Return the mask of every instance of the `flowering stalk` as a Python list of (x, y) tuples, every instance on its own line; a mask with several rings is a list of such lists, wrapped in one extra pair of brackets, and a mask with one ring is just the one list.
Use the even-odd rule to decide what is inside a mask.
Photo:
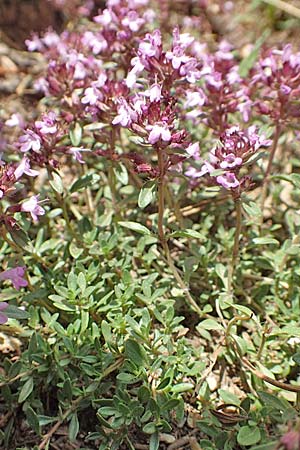
[[(94, 206), (93, 201), (91, 190), (89, 187), (86, 187), (86, 188), (84, 191), (86, 205), (90, 216), (93, 217), (94, 215), (95, 210)], [(86, 166), (80, 165), (82, 176), (86, 175)]]
[(238, 261), (239, 255), (239, 241), (241, 232), (242, 222), (242, 204), (241, 199), (239, 196), (235, 201), (236, 221), (236, 225), (234, 239), (234, 243), (233, 247), (231, 260), (229, 261), (228, 268), (227, 291), (227, 293), (230, 297), (232, 294), (232, 285), (234, 272)]
[(164, 157), (164, 153), (163, 149), (159, 149), (157, 153), (158, 153), (158, 167), (159, 171), (158, 184), (158, 235), (162, 245), (164, 247), (166, 241), (165, 240), (165, 235), (163, 223), (163, 219), (165, 206), (165, 194), (164, 189), (165, 191), (164, 180), (165, 176)]

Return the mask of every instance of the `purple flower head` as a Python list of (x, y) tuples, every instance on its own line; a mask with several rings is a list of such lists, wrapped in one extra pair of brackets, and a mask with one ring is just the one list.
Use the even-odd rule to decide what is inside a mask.
[(102, 34), (103, 33), (94, 33), (90, 31), (86, 31), (83, 35), (81, 40), (83, 44), (89, 47), (92, 51), (94, 55), (98, 55), (100, 53), (104, 52), (108, 47), (108, 43), (107, 41)]
[(5, 324), (8, 320), (8, 317), (1, 311), (3, 311), (8, 307), (8, 303), (4, 302), (0, 302), (0, 325), (1, 325)]
[(84, 95), (81, 100), (81, 103), (85, 104), (94, 105), (100, 100), (100, 102), (103, 98), (103, 94), (95, 86), (91, 86), (86, 89), (85, 88)]
[(255, 103), (258, 107), (260, 113), (269, 115), (276, 120), (280, 119), (281, 121), (293, 118), (298, 118), (299, 114), (300, 66), (300, 52), (296, 53), (292, 53), (292, 49), (291, 45), (286, 45), (282, 50), (272, 49), (264, 52), (258, 63), (256, 64), (252, 78), (252, 95), (259, 100)]
[(222, 175), (218, 175), (216, 179), (218, 184), (222, 185), (225, 189), (232, 189), (237, 188), (240, 184), (240, 183), (233, 172), (226, 172)]
[(136, 32), (145, 24), (145, 20), (143, 18), (139, 17), (138, 13), (135, 11), (132, 10), (127, 13), (127, 14), (122, 20), (122, 24), (124, 27), (128, 27), (132, 32)]
[(105, 27), (106, 26), (108, 26), (115, 22), (116, 24), (118, 21), (118, 19), (114, 12), (113, 13), (112, 9), (104, 9), (100, 15), (94, 17), (93, 19), (95, 22), (100, 24)]
[(187, 154), (195, 160), (199, 160), (200, 158), (200, 151), (199, 142), (195, 142), (197, 143), (191, 144), (186, 148), (186, 150)]
[(76, 161), (80, 163), (80, 164), (84, 164), (85, 162), (82, 157), (82, 152), (88, 152), (91, 150), (87, 149), (78, 147), (70, 147), (67, 152), (68, 153), (72, 155)]
[(34, 177), (39, 175), (39, 172), (30, 168), (30, 161), (25, 155), (23, 158), (16, 169), (15, 168), (14, 174), (17, 181), (24, 173), (29, 176), (33, 176)]
[(145, 128), (150, 131), (148, 139), (148, 141), (151, 145), (155, 144), (160, 140), (161, 140), (167, 143), (171, 141), (171, 133), (166, 124), (156, 124), (154, 125), (149, 125)]
[(133, 66), (132, 70), (128, 72), (126, 79), (126, 85), (130, 88), (134, 86), (136, 82), (138, 74), (142, 72), (143, 71), (145, 67), (139, 57), (136, 57), (131, 60), (132, 67)]
[(161, 94), (162, 88), (159, 84), (156, 83), (152, 85), (149, 90), (145, 91), (144, 94), (147, 97), (149, 97), (151, 103), (152, 102), (158, 101), (160, 100), (162, 96)]
[(15, 113), (11, 115), (11, 117), (7, 120), (6, 120), (5, 124), (10, 127), (15, 127), (17, 126), (23, 129), (25, 127), (25, 123), (23, 118), (21, 114), (17, 113)]
[[(260, 147), (270, 145), (270, 141), (265, 139), (264, 136), (259, 136), (254, 125), (245, 130), (241, 130), (238, 126), (233, 126), (221, 134), (220, 138), (220, 142), (209, 154), (209, 159), (204, 162), (200, 170), (192, 166), (186, 171), (186, 175), (192, 178), (200, 177), (204, 175), (209, 175), (214, 182), (229, 190), (233, 190), (231, 195), (240, 195), (240, 191), (252, 189), (253, 185), (250, 178), (247, 176), (240, 177), (239, 174), (241, 168)], [(213, 176), (213, 172), (221, 170), (224, 172), (216, 177)], [(200, 159), (196, 151), (195, 154), (191, 154), (196, 162)]]
[(117, 125), (119, 124), (124, 127), (128, 127), (129, 126), (138, 119), (138, 115), (136, 111), (131, 107), (125, 98), (120, 98), (119, 101), (118, 111), (118, 115), (113, 119), (112, 123), (113, 125)]
[(148, 33), (146, 35), (144, 39), (139, 45), (138, 54), (144, 57), (155, 57), (157, 60), (160, 57), (162, 49), (162, 38), (160, 30), (156, 29), (152, 34)]
[[(252, 126), (245, 130), (240, 130), (239, 126), (233, 126), (225, 131), (220, 137), (221, 146), (217, 147), (215, 154), (222, 161), (224, 159), (225, 165), (230, 164), (240, 165), (245, 162), (262, 146), (268, 146), (271, 144), (271, 140), (266, 140), (264, 136), (259, 136), (255, 126)], [(237, 159), (235, 158), (240, 158), (243, 160)], [(227, 157), (230, 155), (229, 160)], [(220, 166), (222, 168), (226, 168), (221, 166)]]
[(14, 288), (18, 290), (22, 287), (26, 287), (28, 284), (27, 280), (24, 278), (25, 272), (25, 267), (23, 266), (19, 266), (14, 268), (6, 270), (0, 273), (0, 280), (8, 280), (12, 281)]
[(192, 108), (196, 106), (202, 106), (205, 104), (206, 98), (206, 97), (203, 91), (200, 88), (196, 91), (187, 91), (186, 96), (186, 100), (184, 104), (184, 107), (187, 108)]
[(224, 157), (223, 161), (220, 162), (220, 167), (223, 169), (233, 168), (241, 165), (243, 161), (241, 157), (238, 157), (233, 154), (234, 153), (229, 153)]
[(42, 51), (44, 47), (42, 40), (40, 38), (37, 33), (33, 33), (31, 39), (26, 39), (25, 41), (28, 51), (34, 52), (35, 51)]
[(40, 203), (38, 199), (39, 195), (34, 196), (30, 197), (27, 201), (23, 202), (21, 206), (21, 211), (30, 213), (34, 221), (38, 221), (38, 216), (43, 215), (45, 214), (45, 210), (38, 204)]
[(35, 126), (37, 130), (39, 130), (40, 134), (45, 135), (50, 134), (54, 134), (57, 132), (56, 115), (53, 111), (49, 111), (48, 113), (44, 113), (42, 116), (42, 120), (38, 121), (35, 122)]
[(40, 136), (31, 130), (30, 129), (26, 129), (24, 135), (20, 136), (19, 141), (20, 151), (25, 153), (31, 150), (38, 153), (41, 148), (41, 140)]

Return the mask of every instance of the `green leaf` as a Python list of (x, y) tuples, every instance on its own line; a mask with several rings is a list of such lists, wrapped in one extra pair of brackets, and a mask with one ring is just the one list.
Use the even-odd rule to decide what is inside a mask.
[(157, 390), (162, 390), (169, 386), (171, 381), (171, 379), (172, 378), (168, 377), (164, 379), (159, 383), (159, 384), (156, 389)]
[(138, 378), (132, 374), (123, 372), (121, 373), (120, 373), (116, 376), (117, 380), (118, 380), (123, 383), (128, 384), (132, 384), (137, 382), (138, 380)]
[(72, 193), (77, 192), (82, 189), (92, 185), (98, 182), (100, 178), (101, 177), (97, 174), (93, 174), (95, 173), (91, 174), (87, 174), (77, 179), (72, 185), (70, 189), (71, 194)]
[(24, 319), (28, 319), (30, 316), (28, 312), (21, 309), (13, 305), (9, 304), (5, 310), (5, 315), (7, 315), (7, 317), (12, 318), (19, 320)]
[(145, 425), (144, 424), (143, 431), (144, 433), (149, 434), (154, 434), (156, 431), (156, 423), (154, 422), (150, 422)]
[(269, 237), (258, 237), (253, 239), (253, 243), (257, 245), (264, 245), (275, 244), (279, 244), (279, 241), (273, 238)]
[(286, 409), (286, 407), (283, 401), (279, 398), (278, 397), (267, 392), (262, 391), (258, 391), (257, 393), (259, 397), (263, 404), (267, 406), (275, 409), (281, 411), (285, 411)]
[(59, 174), (55, 172), (52, 172), (52, 178), (49, 182), (52, 187), (54, 191), (60, 194), (62, 194), (64, 190), (64, 189), (63, 185), (62, 180)]
[(112, 342), (112, 338), (111, 327), (109, 323), (107, 321), (103, 320), (101, 323), (101, 328), (102, 334), (106, 343), (110, 343)]
[(121, 163), (117, 163), (114, 167), (114, 172), (117, 179), (122, 185), (126, 186), (128, 183), (128, 173), (126, 167)]
[(145, 351), (140, 344), (132, 339), (128, 339), (125, 343), (125, 354), (126, 358), (130, 360), (132, 362), (137, 366), (139, 367), (143, 367), (145, 363), (146, 359), (146, 356)]
[(218, 392), (223, 401), (227, 404), (229, 404), (239, 406), (240, 404), (240, 399), (234, 394), (230, 392), (223, 389), (219, 389)]
[(29, 243), (29, 237), (27, 234), (27, 233), (20, 229), (17, 229), (9, 228), (9, 232), (13, 241), (20, 247), (23, 249), (25, 249)]
[(292, 359), (297, 363), (295, 364), (300, 365), (300, 352), (298, 352), (292, 356)]
[(223, 329), (222, 325), (215, 320), (211, 319), (205, 319), (199, 323), (197, 327), (203, 328), (207, 330), (221, 330)]
[(19, 403), (23, 403), (29, 396), (32, 393), (34, 385), (32, 376), (24, 383), (24, 384), (19, 394), (18, 401)]
[(147, 403), (151, 395), (149, 388), (145, 386), (141, 386), (138, 391), (138, 398), (141, 403)]
[(40, 424), (39, 419), (37, 415), (33, 409), (29, 406), (26, 409), (25, 414), (26, 412), (26, 418), (30, 426), (37, 435), (40, 435)]
[(76, 440), (77, 435), (79, 431), (79, 423), (77, 414), (76, 412), (72, 414), (69, 426), (68, 433), (69, 439), (71, 442)]
[(138, 202), (138, 206), (143, 209), (144, 208), (150, 204), (155, 197), (156, 193), (156, 184), (154, 181), (150, 181), (146, 183), (145, 183), (143, 187), (141, 189), (139, 193)]
[(151, 235), (151, 234), (150, 230), (143, 225), (140, 224), (135, 222), (129, 221), (121, 221), (117, 223), (123, 227), (142, 234), (145, 235)]
[(185, 382), (177, 384), (173, 386), (172, 386), (171, 390), (173, 393), (177, 393), (186, 392), (191, 390), (195, 388), (194, 384)]
[(80, 289), (82, 294), (84, 294), (87, 285), (86, 280), (85, 274), (82, 272), (80, 272), (77, 277), (77, 284)]
[(243, 208), (250, 217), (251, 218), (256, 220), (261, 217), (262, 213), (261, 214), (261, 210), (258, 205), (254, 202), (250, 202), (249, 204), (244, 203), (242, 204)]
[(184, 230), (176, 231), (170, 234), (169, 237), (180, 237), (193, 238), (201, 240), (205, 240), (205, 238), (204, 234), (192, 229), (188, 229)]
[(237, 440), (240, 445), (244, 445), (247, 446), (257, 444), (261, 439), (261, 433), (259, 428), (255, 427), (251, 427), (247, 425), (246, 426), (242, 426), (239, 431), (237, 436)]
[(85, 310), (81, 310), (81, 334), (82, 334), (87, 330), (89, 323), (89, 312)]
[(74, 242), (71, 242), (69, 248), (70, 255), (75, 259), (76, 259), (83, 253), (84, 249), (82, 248), (78, 248)]
[(151, 435), (149, 443), (149, 450), (158, 450), (159, 448), (159, 435), (157, 430), (156, 432)]
[(70, 129), (69, 134), (70, 139), (72, 144), (72, 146), (77, 147), (80, 145), (82, 137), (82, 128), (81, 126), (77, 121), (74, 127)]

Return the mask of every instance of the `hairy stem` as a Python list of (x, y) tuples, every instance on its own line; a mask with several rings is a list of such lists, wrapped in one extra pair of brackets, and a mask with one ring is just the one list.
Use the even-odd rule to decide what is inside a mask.
[(236, 220), (236, 226), (234, 238), (234, 243), (233, 247), (231, 260), (229, 262), (228, 269), (227, 292), (229, 296), (232, 295), (232, 287), (233, 277), (236, 265), (238, 260), (239, 254), (239, 242), (241, 230), (242, 222), (242, 205), (240, 197), (235, 200)]
[[(93, 202), (93, 199), (90, 187), (86, 187), (86, 188), (84, 191), (85, 201), (90, 217), (93, 217), (94, 215), (95, 210)], [(86, 175), (87, 171), (86, 172), (86, 168), (85, 164), (84, 166), (80, 164), (80, 167), (82, 176)]]
[(164, 153), (162, 149), (159, 149), (157, 153), (158, 153), (158, 166), (159, 170), (158, 187), (158, 235), (162, 245), (164, 248), (165, 239), (165, 235), (163, 221), (164, 212), (165, 204), (165, 189), (164, 184), (165, 174)]

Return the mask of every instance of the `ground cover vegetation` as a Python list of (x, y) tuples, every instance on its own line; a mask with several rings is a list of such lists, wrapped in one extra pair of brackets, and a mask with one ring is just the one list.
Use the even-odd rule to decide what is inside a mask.
[[(300, 187), (299, 139), (300, 51), (287, 41), (271, 46), (272, 27), (278, 24), (276, 6), (260, 2), (251, 2), (252, 14), (260, 13), (268, 25), (259, 38), (240, 47), (219, 34), (208, 2), (129, 0), (108, 0), (98, 12), (93, 1), (52, 1), (70, 19), (62, 33), (49, 29), (26, 39), (27, 50), (42, 61), (41, 70), (34, 72), (33, 97), (36, 101), (28, 114), (9, 113), (1, 106), (0, 214), (1, 250), (0, 338), (1, 354), (0, 389), (0, 449), (52, 449), (218, 449), (295, 450), (300, 448), (299, 400), (300, 328), (299, 209)], [(281, 24), (287, 31), (298, 24), (296, 17), (280, 15)], [(233, 14), (233, 2), (219, 2), (223, 15)]]

